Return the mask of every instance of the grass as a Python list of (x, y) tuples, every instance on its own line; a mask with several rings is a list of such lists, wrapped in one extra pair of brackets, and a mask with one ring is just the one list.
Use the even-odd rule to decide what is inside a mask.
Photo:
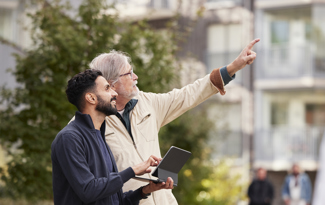
[(29, 202), (25, 200), (15, 200), (7, 198), (0, 198), (0, 204), (3, 205), (51, 205), (55, 204), (51, 201), (43, 201), (33, 202)]

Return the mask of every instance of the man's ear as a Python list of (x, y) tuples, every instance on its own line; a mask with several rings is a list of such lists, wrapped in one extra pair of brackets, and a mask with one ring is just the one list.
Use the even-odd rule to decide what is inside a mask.
[(96, 105), (97, 97), (97, 96), (92, 93), (86, 93), (85, 98), (85, 100), (89, 103), (94, 105), (95, 103)]

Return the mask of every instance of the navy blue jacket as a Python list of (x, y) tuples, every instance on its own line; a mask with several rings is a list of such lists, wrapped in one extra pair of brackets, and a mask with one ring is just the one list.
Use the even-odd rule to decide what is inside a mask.
[[(130, 167), (123, 171), (118, 172), (114, 157), (109, 147), (105, 143), (111, 158), (114, 172), (109, 173), (106, 163), (100, 148), (93, 123), (91, 117), (87, 114), (76, 112), (74, 121), (73, 121), (60, 131), (54, 140), (51, 147), (53, 189), (54, 197), (54, 204), (59, 205), (82, 205), (86, 204), (97, 205), (109, 205), (112, 203), (111, 198), (112, 194), (117, 193), (119, 199), (120, 205), (139, 204), (139, 200), (142, 199), (140, 188), (135, 191), (131, 191), (124, 193), (122, 191), (123, 184), (131, 178), (135, 176), (134, 170)], [(105, 125), (104, 121), (100, 130), (104, 141)]]

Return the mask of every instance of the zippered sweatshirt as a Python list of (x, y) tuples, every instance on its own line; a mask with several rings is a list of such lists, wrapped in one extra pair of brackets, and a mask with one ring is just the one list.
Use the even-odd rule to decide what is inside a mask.
[[(120, 205), (128, 205), (139, 204), (139, 201), (142, 197), (140, 188), (135, 191), (122, 192), (122, 185), (131, 178), (135, 176), (133, 169), (129, 167), (119, 173), (118, 171), (114, 157), (110, 149), (106, 143), (105, 144), (111, 159), (113, 166), (113, 172), (109, 172), (105, 159), (101, 150), (93, 123), (90, 115), (81, 113), (77, 111), (75, 115), (75, 120), (70, 123), (58, 133), (51, 146), (52, 170), (54, 201), (54, 205), (82, 205), (86, 204), (99, 205), (112, 205), (111, 195), (117, 193)], [(102, 138), (104, 141), (105, 125), (104, 121), (100, 129)]]

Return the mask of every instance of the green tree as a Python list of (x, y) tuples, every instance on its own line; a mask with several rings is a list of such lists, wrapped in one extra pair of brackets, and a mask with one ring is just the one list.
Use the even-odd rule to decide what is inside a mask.
[[(102, 1), (94, 0), (85, 0), (73, 16), (67, 14), (72, 8), (57, 1), (50, 4), (45, 1), (39, 1), (41, 8), (29, 16), (32, 20), (32, 38), (35, 45), (30, 49), (25, 51), (25, 56), (16, 55), (17, 65), (13, 72), (21, 86), (13, 90), (3, 88), (1, 92), (1, 104), (7, 105), (6, 109), (0, 111), (0, 137), (1, 143), (6, 149), (11, 159), (6, 168), (1, 170), (2, 180), (5, 184), (6, 193), (15, 198), (25, 198), (29, 200), (52, 199), (52, 185), (50, 147), (55, 136), (68, 122), (74, 114), (76, 108), (67, 101), (65, 91), (67, 80), (77, 73), (86, 69), (88, 64), (96, 55), (113, 49), (127, 52), (132, 58), (137, 73), (141, 79), (138, 84), (139, 88), (145, 91), (149, 90), (155, 92), (167, 90), (169, 83), (174, 79), (174, 55), (176, 47), (172, 37), (168, 37), (168, 32), (158, 32), (152, 29), (144, 22), (133, 23), (119, 20), (117, 15), (106, 14), (102, 11), (109, 9), (114, 11), (114, 7), (105, 5)], [(17, 142), (21, 142), (15, 151), (11, 151), (10, 147)]]
[(201, 191), (198, 196), (197, 200), (203, 204), (210, 205), (231, 205), (235, 204), (240, 200), (245, 200), (247, 186), (248, 184), (242, 181), (240, 173), (236, 173), (230, 168), (233, 164), (232, 159), (223, 159), (216, 165), (211, 165), (212, 169), (213, 169), (211, 173), (208, 178), (202, 180), (201, 183), (208, 191)]
[(209, 179), (209, 177), (212, 173), (212, 167), (205, 165), (209, 159), (210, 155), (210, 150), (206, 142), (208, 138), (209, 130), (213, 128), (213, 123), (209, 121), (206, 115), (206, 109), (202, 106), (194, 110), (189, 111), (162, 128), (159, 135), (160, 137), (160, 146), (163, 154), (167, 152), (171, 145), (177, 146), (183, 149), (191, 151), (192, 155), (188, 161), (184, 166), (178, 175), (180, 188), (179, 186), (172, 191), (180, 204), (192, 204), (190, 205), (203, 204), (196, 199), (200, 192), (209, 190), (209, 187), (204, 187), (201, 181)]

